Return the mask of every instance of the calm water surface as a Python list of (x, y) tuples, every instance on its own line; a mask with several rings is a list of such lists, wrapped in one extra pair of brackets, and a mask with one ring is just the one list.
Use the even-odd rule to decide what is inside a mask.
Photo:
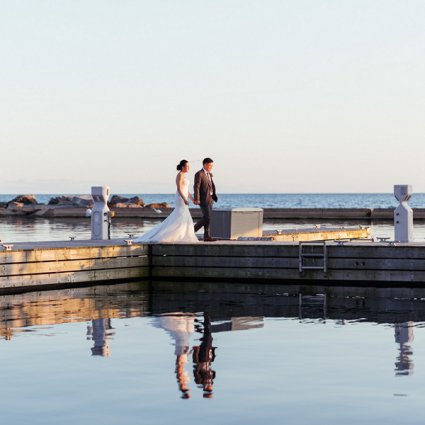
[(65, 290), (0, 297), (0, 368), (2, 380), (0, 403), (3, 423), (9, 424), (129, 424), (140, 423), (157, 424), (201, 422), (207, 424), (262, 423), (317, 424), (423, 424), (425, 369), (425, 290), (333, 288), (312, 287), (307, 293), (302, 287), (271, 285), (180, 283), (176, 292), (176, 282), (147, 282)]
[[(270, 285), (167, 282), (143, 282), (7, 296), (0, 296), (0, 370), (2, 379), (0, 402), (3, 422), (7, 424), (158, 424), (184, 424), (200, 421), (205, 424), (266, 423), (313, 424), (422, 424), (425, 378), (425, 289), (380, 289), (368, 288), (331, 288)], [(2, 217), (0, 221), (0, 239), (6, 242), (17, 241), (66, 240), (71, 236), (81, 239), (90, 239), (90, 221), (82, 219), (52, 220)], [(317, 224), (333, 226), (371, 225), (373, 235), (393, 237), (392, 223), (314, 222), (287, 222), (271, 221), (264, 224), (265, 229), (304, 228)], [(112, 238), (125, 238), (130, 233), (141, 234), (158, 222), (151, 220), (115, 220), (112, 229)], [(351, 201), (314, 195), (316, 204), (321, 200), (327, 206), (362, 207), (366, 196), (350, 197)], [(242, 205), (229, 195), (227, 199), (231, 206), (283, 206), (279, 199), (246, 197)], [(391, 195), (375, 196), (372, 207), (393, 207)], [(313, 198), (292, 196), (290, 206), (310, 206)], [(425, 225), (415, 222), (415, 240), (425, 240)]]
[[(91, 229), (90, 219), (81, 218), (77, 219), (54, 219), (30, 218), (0, 217), (0, 239), (4, 242), (16, 242), (62, 240), (69, 240), (70, 237), (74, 237), (78, 240), (91, 239)], [(264, 221), (264, 230), (283, 229), (295, 229), (310, 228), (316, 225), (332, 227), (340, 226), (345, 227), (350, 227), (359, 225), (371, 227), (372, 235), (394, 238), (394, 231), (392, 222), (348, 221), (322, 221), (318, 220), (314, 222), (308, 221), (292, 221), (273, 220), (275, 221)], [(141, 235), (160, 222), (158, 220), (128, 219), (121, 219), (115, 218), (112, 223), (111, 234), (111, 238), (128, 238), (128, 234)], [(414, 223), (414, 240), (417, 242), (425, 242), (425, 223), (420, 221)]]
[[(392, 193), (321, 193), (310, 194), (306, 193), (298, 194), (287, 194), (283, 193), (271, 194), (226, 194), (219, 193), (219, 200), (215, 207), (220, 208), (252, 207), (269, 208), (391, 208), (399, 205)], [(143, 198), (146, 204), (161, 202), (166, 202), (172, 205), (174, 204), (174, 194), (153, 194), (134, 193), (130, 194), (121, 194), (128, 197), (139, 196)], [(412, 207), (425, 208), (425, 193), (414, 193), (409, 203)], [(36, 196), (39, 203), (47, 203), (53, 197), (61, 195), (59, 194), (40, 194)], [(0, 202), (7, 202), (14, 198), (17, 194), (0, 194)]]
[[(269, 208), (394, 208), (399, 204), (391, 193), (365, 194), (221, 194), (216, 208), (254, 207)], [(7, 242), (54, 240), (68, 240), (71, 236), (77, 239), (85, 239), (90, 238), (90, 219), (33, 219), (0, 217), (0, 239)], [(313, 222), (291, 221), (265, 221), (264, 230), (306, 228), (318, 225), (331, 227), (361, 225), (371, 227), (373, 235), (392, 238), (394, 235), (393, 222), (375, 222), (334, 221), (330, 223), (326, 221), (317, 220)], [(127, 238), (129, 234), (141, 235), (159, 222), (154, 220), (130, 219), (114, 219), (111, 234), (112, 238)], [(125, 194), (129, 197), (137, 195), (142, 197), (146, 203), (161, 202), (167, 202), (173, 206), (174, 194)], [(414, 240), (418, 242), (425, 241), (425, 223), (415, 221)], [(416, 192), (408, 203), (413, 207), (425, 208), (425, 194)], [(55, 194), (43, 195), (36, 195), (39, 202), (47, 203)], [(10, 201), (15, 195), (0, 194), (0, 202)]]

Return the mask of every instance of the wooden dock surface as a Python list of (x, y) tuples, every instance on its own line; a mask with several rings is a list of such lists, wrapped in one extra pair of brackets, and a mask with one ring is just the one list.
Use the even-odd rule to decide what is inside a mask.
[(81, 285), (134, 280), (162, 280), (187, 281), (237, 281), (275, 283), (344, 285), (420, 287), (425, 286), (425, 243), (398, 244), (383, 242), (304, 242), (234, 241), (188, 244), (156, 244), (152, 245), (128, 244), (124, 240), (96, 241), (80, 241), (16, 243), (8, 250), (0, 247), (0, 292), (49, 288), (53, 286), (70, 287)]
[[(400, 244), (367, 242), (349, 242), (345, 243), (331, 242), (326, 243), (326, 249), (321, 243), (287, 243), (265, 242), (249, 243), (232, 242), (186, 245), (152, 245), (152, 277), (159, 279), (179, 278), (184, 279), (202, 279), (253, 280), (284, 282), (316, 282), (354, 284), (361, 284), (373, 286), (383, 286), (394, 283), (420, 285), (425, 285), (425, 243)], [(300, 249), (302, 249), (304, 257), (300, 259)], [(303, 264), (300, 270), (300, 260)]]
[(130, 280), (137, 278), (145, 278), (150, 275), (149, 268), (148, 246), (136, 245), (127, 245), (123, 240), (97, 241), (87, 240), (89, 241), (74, 241), (15, 243), (8, 250), (0, 249), (0, 290), (16, 290), (29, 287), (39, 288), (49, 286), (71, 286), (75, 284)]
[[(355, 227), (326, 227), (318, 226), (313, 228), (293, 229), (263, 231), (263, 236), (259, 239), (277, 242), (301, 242), (312, 241), (339, 240), (368, 239), (372, 238), (370, 228), (361, 226)], [(260, 238), (240, 237), (237, 240), (257, 240)]]

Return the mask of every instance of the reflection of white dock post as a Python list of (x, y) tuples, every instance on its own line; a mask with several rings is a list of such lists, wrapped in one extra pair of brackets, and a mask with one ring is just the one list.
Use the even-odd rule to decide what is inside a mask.
[(394, 185), (394, 195), (401, 204), (394, 210), (394, 229), (395, 235), (394, 240), (398, 242), (411, 242), (413, 239), (413, 210), (409, 206), (407, 202), (411, 197), (412, 193), (412, 185)]
[(92, 195), (94, 202), (94, 206), (91, 215), (91, 240), (105, 240), (109, 239), (109, 234), (110, 212), (107, 203), (110, 193), (109, 187), (105, 186), (97, 186), (91, 188)]

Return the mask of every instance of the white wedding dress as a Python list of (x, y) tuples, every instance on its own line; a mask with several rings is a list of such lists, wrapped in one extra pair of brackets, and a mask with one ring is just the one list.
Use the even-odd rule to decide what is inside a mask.
[[(188, 207), (183, 201), (183, 200), (177, 190), (175, 197), (175, 208), (165, 220), (140, 237), (134, 239), (134, 242), (145, 243), (195, 243), (199, 242), (194, 230), (194, 224)], [(188, 198), (189, 190), (189, 181), (185, 176), (182, 185), (182, 192), (186, 199)]]

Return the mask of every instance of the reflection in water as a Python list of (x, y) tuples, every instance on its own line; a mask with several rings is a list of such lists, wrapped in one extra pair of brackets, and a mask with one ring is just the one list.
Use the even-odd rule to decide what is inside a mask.
[[(175, 348), (174, 353), (176, 357), (175, 366), (176, 378), (182, 399), (190, 399), (190, 379), (189, 374), (186, 368), (189, 367), (190, 355), (192, 352), (193, 371), (194, 381), (200, 389), (202, 388), (204, 398), (212, 398), (213, 384), (216, 373), (211, 368), (211, 364), (215, 358), (215, 349), (217, 348), (212, 346), (213, 339), (212, 332), (223, 332), (259, 328), (263, 326), (262, 317), (234, 317), (229, 320), (220, 320), (212, 325), (209, 313), (203, 313), (203, 321), (200, 320), (198, 315), (193, 313), (184, 313), (180, 311), (160, 314), (152, 318), (151, 322), (152, 326), (161, 328), (167, 332), (172, 339)], [(195, 332), (202, 334), (199, 345), (192, 345), (191, 338)]]
[(204, 391), (203, 398), (212, 398), (213, 384), (216, 374), (214, 370), (212, 370), (211, 365), (215, 358), (215, 347), (212, 346), (213, 337), (212, 339), (211, 323), (209, 315), (204, 312), (204, 317), (202, 330), (201, 345), (193, 347), (193, 370), (195, 383)]
[[(149, 316), (151, 325), (165, 330), (173, 342), (174, 352), (172, 364), (181, 398), (188, 400), (191, 396), (191, 370), (194, 382), (202, 391), (203, 397), (212, 398), (217, 367), (213, 367), (217, 348), (213, 344), (214, 333), (258, 329), (267, 326), (266, 318), (296, 319), (300, 326), (330, 322), (344, 327), (361, 322), (369, 322), (394, 326), (394, 337), (399, 349), (395, 365), (395, 376), (408, 376), (412, 374), (414, 363), (412, 346), (414, 326), (421, 326), (425, 320), (425, 288), (364, 288), (253, 284), (197, 283), (179, 283), (177, 290), (175, 282), (137, 282), (133, 283), (20, 294), (0, 297), (0, 339), (14, 342), (12, 337), (29, 330), (42, 331), (42, 326), (73, 322), (88, 322), (87, 335), (94, 343), (90, 351), (93, 356), (110, 356), (110, 339), (115, 331), (111, 321), (126, 318)], [(201, 334), (199, 340), (191, 341), (196, 334)]]
[(147, 314), (149, 294), (146, 290), (148, 283), (131, 284), (77, 288), (0, 296), (0, 338), (11, 340), (15, 334), (29, 327), (33, 327), (66, 323), (93, 321), (104, 319), (141, 317)]
[(171, 336), (174, 341), (175, 351), (175, 355), (183, 354), (190, 345), (190, 338), (194, 331), (194, 323), (196, 315), (190, 313), (188, 314), (177, 312), (170, 312), (172, 313), (163, 314), (153, 318), (152, 323), (153, 326), (163, 328)]
[(87, 335), (94, 341), (94, 345), (91, 350), (93, 356), (97, 355), (107, 357), (110, 355), (110, 351), (109, 340), (110, 336), (115, 333), (110, 331), (112, 330), (111, 319), (109, 318), (105, 318), (103, 319), (98, 319), (92, 320), (92, 326), (87, 326)]
[(175, 372), (178, 385), (181, 392), (182, 398), (186, 399), (190, 398), (189, 387), (190, 380), (188, 371), (185, 368), (188, 362), (188, 358), (190, 349), (190, 340), (191, 336), (194, 332), (194, 328), (195, 314), (186, 314), (179, 312), (161, 315), (153, 318), (152, 323), (153, 326), (162, 328), (169, 334), (174, 341), (176, 361)]
[(311, 317), (312, 311), (319, 312), (319, 316), (322, 316), (324, 322), (325, 320), (326, 322), (327, 312), (326, 294), (304, 295), (300, 293), (298, 298), (299, 302), (299, 318), (300, 320)]
[(189, 347), (187, 347), (182, 354), (176, 356), (176, 366), (175, 370), (178, 386), (181, 393), (181, 398), (186, 399), (190, 398), (189, 388), (189, 384), (190, 380), (189, 374), (185, 367), (188, 362)]
[(395, 364), (395, 372), (396, 376), (402, 376), (411, 375), (413, 372), (414, 364), (412, 358), (413, 352), (410, 347), (407, 343), (412, 342), (414, 338), (413, 329), (414, 324), (410, 321), (411, 322), (407, 322), (399, 324), (396, 323), (394, 327), (395, 342), (399, 344), (399, 355)]

